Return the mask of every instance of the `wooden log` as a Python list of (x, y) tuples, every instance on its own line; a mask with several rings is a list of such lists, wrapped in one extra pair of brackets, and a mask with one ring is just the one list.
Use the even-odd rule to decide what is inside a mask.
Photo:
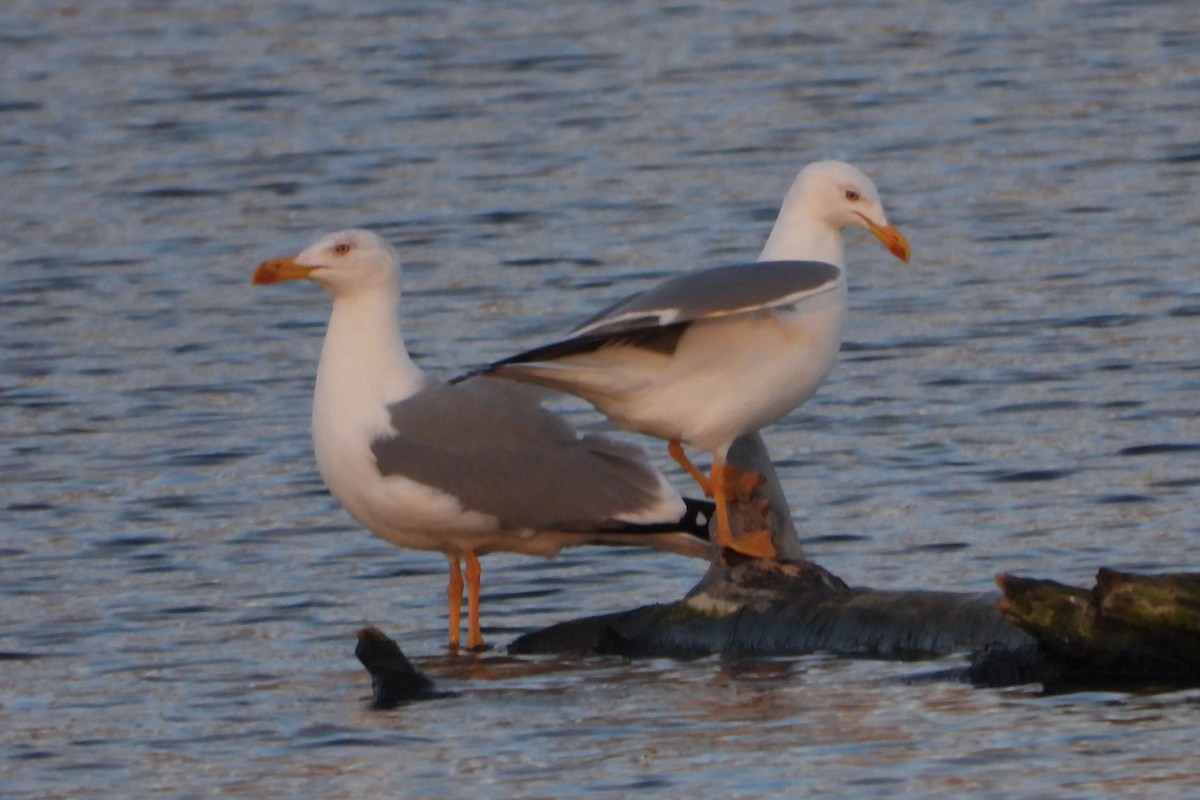
[(1200, 647), (1200, 575), (1179, 573), (1147, 576), (1101, 569), (1097, 576), (1095, 593), (1100, 613), (1106, 617), (1143, 629), (1171, 637), (1190, 650)]
[(561, 623), (520, 637), (508, 647), (513, 654), (554, 653), (599, 653), (638, 657), (695, 657), (713, 654), (794, 655), (820, 651), (842, 656), (899, 659), (935, 658), (956, 652), (971, 653), (971, 664), (953, 675), (980, 685), (1005, 685), (1040, 682), (1056, 690), (1128, 682), (1159, 681), (1200, 685), (1200, 575), (1136, 576), (1102, 570), (1096, 590), (1078, 589), (1047, 581), (999, 576), (1003, 599), (994, 594), (854, 588), (804, 557), (782, 491), (761, 438), (756, 434), (739, 439), (731, 451), (728, 490), (733, 531), (770, 529), (780, 561), (749, 560), (730, 552), (715, 553), (705, 578), (680, 601)]
[(768, 529), (781, 560), (751, 560), (730, 551), (715, 553), (708, 572), (683, 600), (562, 623), (520, 637), (509, 646), (510, 653), (602, 653), (635, 656), (695, 657), (712, 654), (779, 655), (823, 651), (841, 655), (909, 659), (936, 657), (957, 651), (971, 651), (996, 642), (1013, 648), (1033, 641), (999, 614), (994, 593), (966, 594), (921, 590), (887, 591), (851, 588), (822, 567), (804, 559), (788, 506), (760, 435), (754, 434), (740, 438), (730, 450), (727, 488), (732, 532)]
[(784, 495), (762, 438), (756, 433), (738, 439), (728, 454), (727, 493), (730, 498), (730, 526), (734, 535), (751, 530), (769, 530), (780, 560), (752, 560), (731, 552), (715, 552), (707, 573), (683, 600), (566, 622), (530, 633), (509, 645), (511, 654), (549, 654), (553, 652), (685, 657), (715, 654), (788, 655), (825, 651), (840, 655), (885, 658), (921, 658), (942, 656), (957, 650), (974, 650), (993, 643), (1015, 646), (1032, 642), (997, 611), (995, 594), (957, 594), (923, 590), (887, 591), (852, 589), (822, 567), (805, 559)]
[[(993, 686), (1039, 682), (1052, 692), (1097, 686), (1200, 685), (1200, 574), (1141, 576), (1101, 569), (1095, 589), (1081, 589), (1048, 581), (1002, 575), (996, 579), (1003, 594), (857, 588), (804, 558), (786, 502), (762, 440), (757, 434), (740, 439), (730, 451), (727, 488), (733, 533), (768, 529), (780, 559), (756, 561), (728, 551), (714, 553), (707, 575), (682, 600), (565, 622), (519, 637), (508, 648), (511, 654), (605, 654), (622, 656), (691, 658), (715, 654), (770, 656), (825, 652), (842, 656), (893, 659), (935, 658), (958, 652), (972, 654), (969, 666), (940, 675)], [(375, 628), (360, 630), (357, 654), (372, 676), (373, 702), (378, 707), (443, 695), (405, 659), (397, 646)]]
[(372, 682), (372, 707), (379, 709), (390, 709), (404, 703), (449, 696), (450, 693), (437, 691), (432, 681), (412, 665), (396, 643), (374, 626), (358, 630), (355, 654), (371, 676)]
[(970, 594), (930, 591), (886, 591), (850, 588), (816, 564), (752, 562), (714, 565), (699, 586), (681, 601), (560, 623), (518, 638), (508, 648), (512, 654), (610, 654), (631, 657), (698, 657), (713, 654), (768, 656), (827, 652), (844, 656), (896, 659), (934, 658), (960, 651), (970, 652), (996, 643), (1013, 648), (1034, 641), (1004, 619), (997, 609), (994, 593)]
[(1054, 677), (1043, 681), (1053, 688), (1058, 682), (1072, 687), (1162, 684), (1177, 686), (1200, 686), (1200, 629), (1196, 626), (1200, 583), (1200, 575), (1184, 574), (1145, 576), (1100, 569), (1094, 590), (1086, 590), (1049, 581), (1002, 575), (996, 578), (1004, 596), (999, 607), (1007, 617), (1038, 640), (1043, 660), (1054, 666)]

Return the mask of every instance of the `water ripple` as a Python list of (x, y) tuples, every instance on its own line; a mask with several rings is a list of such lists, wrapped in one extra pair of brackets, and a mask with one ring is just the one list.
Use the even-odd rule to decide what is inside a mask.
[[(1200, 558), (1196, 339), (1199, 157), (1194, 120), (1200, 26), (1187, 4), (1104, 2), (1085, 15), (1071, 2), (952, 8), (907, 4), (438, 4), (264, 7), (189, 0), (170, 4), (10, 4), (0, 11), (0, 57), (7, 77), (1, 105), (0, 474), (9, 493), (0, 505), (5, 796), (163, 794), (329, 797), (403, 792), (415, 798), (616, 795), (1086, 796), (1185, 793), (1195, 755), (1196, 694), (1041, 697), (1035, 689), (988, 693), (946, 683), (911, 684), (911, 666), (826, 659), (641, 663), (446, 655), (444, 559), (395, 549), (365, 534), (330, 501), (314, 470), (308, 434), (312, 377), (329, 300), (312, 286), (249, 287), (251, 266), (338, 227), (367, 224), (389, 237), (405, 261), (404, 324), (409, 345), (429, 371), (445, 376), (544, 341), (621, 296), (684, 269), (755, 257), (796, 168), (815, 157), (847, 157), (869, 170), (915, 250), (912, 266), (898, 268), (865, 233), (848, 236), (852, 310), (842, 359), (817, 397), (766, 432), (808, 552), (854, 584), (986, 591), (999, 570), (1088, 584), (1097, 567), (1190, 570)], [(553, 561), (489, 555), (484, 572), (484, 631), (494, 642), (566, 618), (677, 598), (699, 578), (703, 564), (625, 549), (568, 552)], [(458, 698), (375, 714), (353, 655), (353, 630), (377, 622)], [(596, 415), (566, 401), (572, 420), (597, 431)]]

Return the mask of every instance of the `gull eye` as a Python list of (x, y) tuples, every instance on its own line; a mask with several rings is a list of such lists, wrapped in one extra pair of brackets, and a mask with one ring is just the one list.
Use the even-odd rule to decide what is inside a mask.
[(343, 256), (349, 253), (351, 249), (350, 245), (346, 243), (341, 243), (336, 245), (333, 252), (339, 256)]
[(847, 189), (845, 192), (845, 199), (851, 202), (856, 202), (861, 199), (861, 195), (858, 191), (851, 189)]

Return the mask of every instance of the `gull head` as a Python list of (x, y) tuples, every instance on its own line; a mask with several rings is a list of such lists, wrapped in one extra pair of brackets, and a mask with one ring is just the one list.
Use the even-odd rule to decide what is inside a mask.
[(253, 274), (252, 284), (266, 284), (286, 280), (306, 278), (320, 285), (335, 297), (370, 290), (395, 290), (398, 285), (400, 270), (395, 252), (379, 235), (365, 229), (349, 229), (325, 235), (294, 256), (267, 260), (258, 265)]
[(857, 226), (865, 228), (878, 238), (893, 255), (905, 262), (909, 260), (910, 250), (907, 240), (887, 219), (879, 193), (875, 185), (861, 170), (845, 162), (826, 160), (809, 164), (800, 171), (784, 200), (777, 220), (761, 259), (809, 259), (827, 261), (841, 265), (842, 250), (841, 231), (846, 227)]

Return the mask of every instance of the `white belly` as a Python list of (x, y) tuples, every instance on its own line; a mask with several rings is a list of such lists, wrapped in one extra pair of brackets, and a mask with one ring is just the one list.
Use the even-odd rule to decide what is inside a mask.
[(685, 333), (672, 357), (637, 357), (627, 362), (633, 369), (621, 376), (622, 355), (632, 348), (615, 348), (595, 355), (607, 361), (607, 370), (597, 372), (596, 382), (616, 384), (613, 390), (584, 395), (619, 426), (665, 439), (677, 439), (711, 452), (727, 446), (737, 436), (769, 425), (808, 399), (825, 379), (837, 356), (844, 316), (844, 293), (833, 292), (806, 302), (802, 309), (777, 309), (693, 324)]
[(499, 528), (498, 520), (488, 515), (465, 510), (456, 498), (435, 489), (401, 477), (384, 477), (379, 473), (374, 456), (365, 444), (361, 447), (346, 446), (349, 441), (370, 441), (360, 435), (342, 437), (331, 431), (329, 436), (319, 436), (314, 428), (314, 447), (318, 469), (328, 489), (352, 517), (379, 537), (404, 548), (449, 551), (466, 548), (464, 535), (493, 532)]

